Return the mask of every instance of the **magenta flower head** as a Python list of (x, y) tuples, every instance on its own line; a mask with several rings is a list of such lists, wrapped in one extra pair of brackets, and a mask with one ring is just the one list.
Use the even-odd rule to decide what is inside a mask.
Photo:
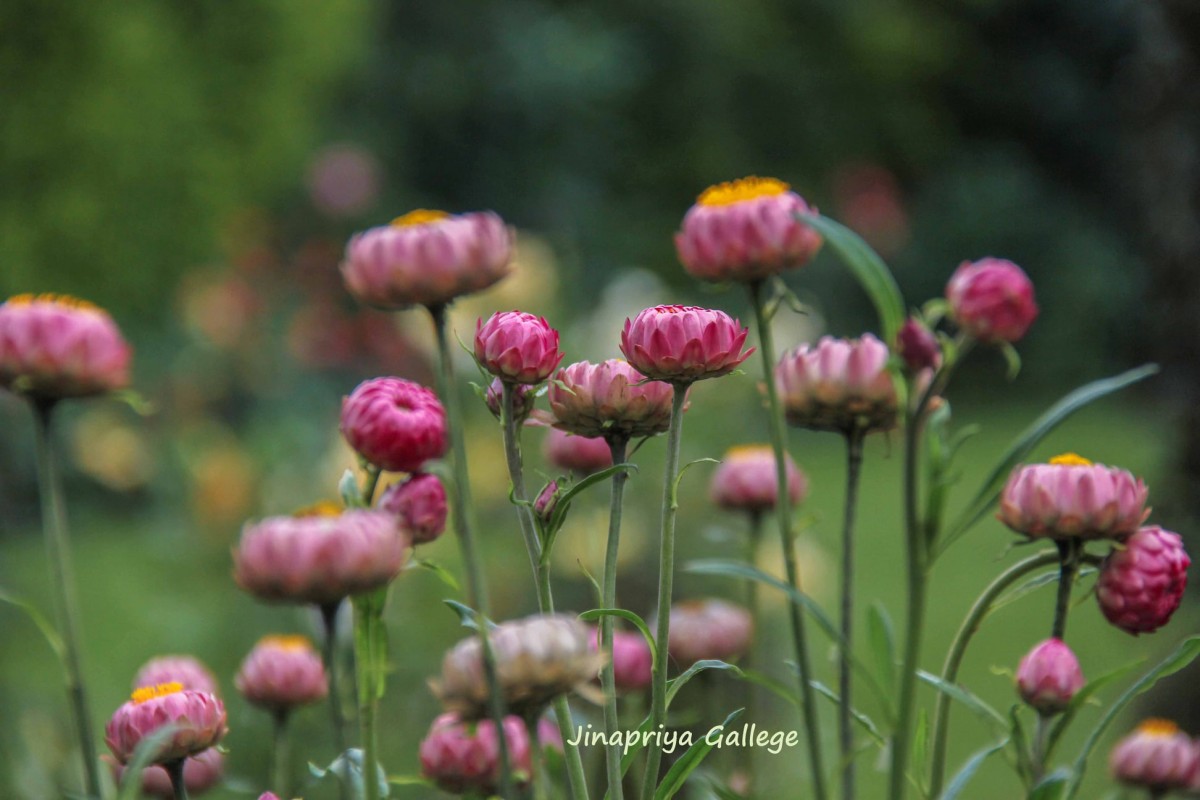
[(965, 262), (955, 271), (946, 287), (946, 294), (952, 318), (964, 332), (985, 343), (1015, 342), (1023, 338), (1039, 313), (1032, 283), (1024, 271), (1011, 261), (994, 258), (985, 258), (975, 262)]
[(447, 424), (445, 410), (433, 391), (408, 380), (390, 377), (380, 377), (363, 382), (343, 401), (340, 429), (348, 444), (367, 461), (382, 470), (402, 472), (417, 472), (427, 460), (441, 457), (447, 450)]
[(714, 282), (759, 280), (787, 269), (802, 266), (812, 259), (823, 242), (815, 230), (798, 219), (798, 214), (816, 214), (816, 209), (811, 207), (785, 183), (776, 179), (751, 177), (714, 185), (705, 190), (686, 214), (675, 240), (678, 256), (685, 269), (696, 278)]
[(110, 751), (123, 764), (127, 764), (141, 741), (155, 731), (168, 725), (174, 726), (175, 731), (160, 747), (152, 763), (165, 764), (195, 755), (217, 744), (227, 731), (225, 708), (214, 694), (183, 689), (178, 682), (137, 689), (129, 700), (116, 710), (106, 727), (105, 738)]
[(720, 377), (732, 371), (752, 354), (753, 349), (741, 351), (749, 331), (722, 311), (688, 306), (671, 305), (646, 308), (631, 320), (627, 319), (621, 336), (620, 349), (633, 367), (650, 379), (671, 383), (686, 384), (702, 379)]
[(941, 347), (936, 337), (929, 328), (913, 317), (909, 317), (897, 332), (896, 350), (908, 371), (915, 374), (927, 369), (935, 370), (940, 367), (942, 360)]
[(446, 491), (440, 479), (433, 474), (419, 473), (402, 482), (391, 485), (383, 494), (377, 503), (377, 508), (397, 516), (404, 530), (408, 533), (414, 545), (430, 543), (439, 538), (446, 528), (448, 509)]
[(1083, 687), (1085, 682), (1078, 660), (1072, 651), (1060, 638), (1050, 638), (1035, 646), (1020, 662), (1016, 675), (1016, 683), (1019, 694), (1023, 701), (1044, 716), (1051, 716), (1065, 711), (1071, 700)]
[(0, 306), (0, 387), (42, 401), (91, 396), (124, 388), (128, 385), (131, 351), (111, 317), (104, 311), (88, 302), (61, 295), (26, 295), (13, 296)]
[[(537, 397), (538, 390), (535, 386), (524, 384), (515, 384), (514, 389), (514, 414), (517, 424), (523, 424), (533, 412)], [(497, 420), (501, 420), (501, 414), (503, 398), (503, 383), (500, 378), (495, 378), (489, 386), (484, 395), (485, 403), (492, 414)]]
[(521, 311), (497, 312), (486, 321), (478, 320), (474, 342), (474, 355), (479, 364), (496, 377), (505, 382), (535, 386), (545, 381), (562, 360), (564, 354), (559, 349), (559, 334), (544, 318)]
[[(761, 513), (775, 507), (778, 495), (775, 457), (772, 447), (760, 445), (732, 447), (715, 471), (711, 480), (709, 494), (713, 503), (724, 510)], [(788, 493), (792, 507), (802, 502), (807, 493), (807, 479), (789, 455), (785, 455), (785, 466), (788, 482)]]
[(372, 228), (351, 237), (340, 267), (347, 289), (360, 302), (383, 309), (396, 310), (414, 305), (435, 306), (444, 305), (457, 297), (486, 289), (508, 275), (513, 247), (513, 234), (497, 214), (482, 212), (451, 215), (445, 212), (419, 209), (394, 220), (391, 225)]
[(1146, 507), (1147, 490), (1143, 482), (1124, 470), (1094, 463), (1073, 453), (1067, 453), (1050, 459), (1049, 463), (1020, 466), (1012, 472), (1001, 494), (998, 519), (1013, 530), (1033, 538), (1119, 539), (1134, 533), (1150, 512)]
[(750, 614), (743, 608), (719, 599), (679, 602), (671, 608), (668, 653), (681, 670), (704, 659), (733, 660), (747, 650), (753, 638), (754, 624)]
[(1096, 594), (1102, 613), (1115, 626), (1131, 634), (1151, 633), (1167, 623), (1180, 604), (1187, 584), (1187, 570), (1191, 562), (1179, 535), (1157, 526), (1142, 527), (1121, 544), (1114, 547), (1101, 568), (1096, 587)]
[(639, 438), (665, 432), (669, 426), (672, 404), (672, 389), (658, 381), (649, 381), (625, 360), (611, 359), (596, 364), (581, 361), (559, 370), (548, 390), (548, 401), (555, 418), (555, 427), (585, 437), (604, 437)]
[[(218, 748), (212, 747), (185, 760), (183, 774), (184, 782), (189, 795), (202, 793), (216, 786), (223, 778), (224, 762), (223, 756)], [(162, 766), (152, 765), (142, 771), (141, 780), (142, 793), (161, 800), (174, 800), (175, 794), (167, 771)], [(114, 760), (110, 760), (114, 782), (120, 785), (125, 772), (125, 767)]]
[(200, 660), (188, 655), (169, 655), (154, 658), (144, 664), (137, 672), (133, 682), (133, 689), (148, 686), (177, 682), (185, 689), (205, 692), (220, 696), (219, 685), (213, 673)]
[[(617, 690), (623, 692), (643, 690), (650, 685), (652, 674), (652, 655), (646, 640), (640, 633), (618, 630), (614, 630), (612, 651), (610, 656), (614, 672), (614, 683)], [(593, 629), (591, 643), (592, 650), (599, 651), (600, 629)]]
[(893, 377), (888, 368), (889, 349), (872, 334), (865, 334), (859, 339), (851, 340), (822, 337), (816, 345), (803, 344), (782, 357), (775, 369), (775, 381), (790, 423), (799, 427), (845, 433), (857, 429), (867, 432), (888, 430), (895, 426), (898, 401)]
[(322, 699), (328, 694), (328, 683), (322, 660), (307, 637), (296, 635), (270, 635), (262, 638), (244, 659), (235, 680), (236, 689), (253, 705), (278, 713), (288, 712), (296, 707), (313, 703)]
[(287, 516), (268, 518), (244, 528), (239, 545), (234, 552), (234, 578), (240, 588), (261, 599), (276, 602), (307, 603), (323, 606), (335, 603), (346, 597), (384, 586), (397, 576), (403, 566), (408, 542), (395, 516), (382, 511), (352, 510), (333, 514), (321, 513), (298, 517)]
[(1200, 746), (1172, 722), (1161, 719), (1147, 719), (1133, 732), (1119, 742), (1110, 753), (1109, 766), (1114, 777), (1122, 783), (1149, 790), (1153, 796), (1188, 788), (1200, 771)]
[(582, 475), (592, 474), (613, 465), (611, 448), (603, 438), (591, 438), (571, 434), (556, 428), (551, 428), (543, 443), (543, 452), (547, 461), (556, 467)]
[[(572, 691), (590, 694), (589, 684), (606, 660), (590, 649), (590, 630), (578, 619), (564, 615), (535, 615), (497, 625), (490, 633), (490, 642), (495, 658), (497, 678), (505, 705), (513, 713), (521, 715), (528, 711), (539, 711), (553, 698)], [(431, 681), (431, 687), (446, 711), (459, 714), (463, 719), (479, 719), (487, 715), (488, 686), (484, 676), (479, 637), (472, 636), (462, 640), (444, 656), (440, 680)]]
[[(444, 791), (453, 794), (474, 794), (489, 797), (499, 792), (500, 767), (499, 742), (494, 721), (485, 719), (475, 723), (462, 722), (455, 714), (444, 714), (435, 719), (419, 750), (422, 775)], [(525, 725), (517, 716), (509, 716), (504, 719), (503, 726), (510, 766), (523, 785), (527, 784), (532, 772), (531, 749)]]

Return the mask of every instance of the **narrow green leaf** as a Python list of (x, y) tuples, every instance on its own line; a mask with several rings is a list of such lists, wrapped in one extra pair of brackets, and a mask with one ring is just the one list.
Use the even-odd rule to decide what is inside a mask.
[(798, 711), (801, 706), (801, 702), (796, 692), (781, 681), (771, 676), (752, 670), (740, 670), (738, 677), (743, 680), (762, 687), (794, 706)]
[(874, 304), (879, 317), (884, 341), (891, 344), (905, 319), (905, 305), (898, 284), (883, 260), (863, 239), (850, 229), (826, 217), (818, 215), (798, 215), (799, 219), (812, 227), (824, 237), (825, 241), (850, 270)]
[(34, 605), (3, 590), (0, 590), (0, 602), (5, 602), (23, 611), (40, 631), (43, 637), (61, 662), (65, 654), (64, 644), (56, 629)]
[(1009, 739), (1004, 739), (981, 750), (974, 754), (955, 775), (941, 795), (939, 800), (956, 800), (962, 792), (966, 785), (975, 774), (986, 759), (993, 754), (1001, 750), (1009, 743)]
[(742, 677), (742, 671), (739, 667), (720, 660), (712, 659), (705, 659), (695, 663), (685, 671), (675, 678), (669, 681), (665, 704), (668, 708), (676, 695), (690, 679), (700, 672), (708, 670), (732, 670), (738, 677)]
[(1072, 776), (1070, 770), (1062, 768), (1046, 776), (1034, 786), (1029, 795), (1027, 800), (1063, 800)]
[[(877, 600), (869, 607), (867, 623), (869, 644), (874, 657), (878, 680), (885, 692), (892, 692), (897, 684), (896, 650), (894, 625), (885, 607)], [(890, 707), (887, 711), (889, 719), (893, 716)]]
[(995, 723), (1000, 731), (1008, 732), (1009, 724), (1001, 713), (971, 692), (955, 684), (948, 683), (938, 676), (920, 670), (916, 673), (920, 679), (963, 705), (981, 718)]
[(719, 460), (712, 458), (706, 457), (693, 460), (685, 464), (679, 470), (672, 485), (671, 496), (671, 501), (672, 505), (677, 505), (678, 490), (685, 473), (693, 466), (704, 463), (720, 464)]
[(141, 797), (142, 779), (142, 772), (154, 763), (160, 750), (179, 729), (177, 724), (168, 724), (156, 730), (139, 743), (125, 769), (120, 788), (119, 800), (137, 800)]
[(597, 608), (579, 614), (579, 619), (586, 621), (595, 621), (604, 616), (612, 616), (621, 618), (633, 624), (641, 632), (649, 647), (652, 655), (652, 669), (657, 667), (659, 655), (655, 641), (648, 626), (642, 618), (634, 612), (624, 609), (613, 609)]
[[(709, 737), (706, 735), (695, 741), (677, 762), (673, 764), (657, 788), (653, 800), (670, 800), (683, 786), (691, 772), (699, 766), (710, 751), (716, 746), (716, 742), (709, 743)], [(727, 727), (743, 713), (744, 709), (737, 709), (725, 718), (722, 727)]]
[(432, 560), (420, 558), (412, 558), (407, 568), (417, 568), (424, 569), (431, 572), (450, 588), (455, 591), (460, 591), (460, 586), (457, 580), (451, 572)]
[(636, 472), (638, 468), (634, 463), (623, 463), (612, 466), (588, 476), (569, 487), (558, 500), (553, 513), (547, 527), (551, 531), (556, 532), (561, 526), (566, 513), (572, 501), (583, 491), (596, 484), (607, 480), (619, 472)]
[(1006, 362), (1006, 376), (1009, 381), (1014, 380), (1019, 375), (1022, 364), (1020, 355), (1016, 348), (1010, 343), (1006, 342), (999, 347)]
[(387, 777), (387, 782), (392, 785), (399, 786), (418, 786), (432, 789), (435, 788), (435, 784), (429, 780), (420, 776), (414, 775), (395, 775)]
[[(453, 610), (458, 614), (462, 626), (472, 630), (479, 630), (476, 619), (481, 616), (475, 610), (464, 604), (458, 601), (450, 599), (443, 599), (443, 603)], [(489, 630), (496, 629), (496, 624), (492, 621), (484, 617)]]
[(1090, 681), (1071, 699), (1066, 710), (1058, 719), (1048, 736), (1045, 757), (1045, 762), (1050, 760), (1058, 743), (1068, 727), (1082, 708), (1091, 700), (1100, 689), (1122, 678), (1138, 667), (1146, 659), (1139, 659), (1102, 675)]
[[(886, 739), (872, 720), (865, 714), (851, 707), (850, 713), (853, 718), (875, 742), (879, 746), (884, 748), (887, 744)], [(817, 680), (810, 680), (809, 683), (817, 693), (830, 700), (834, 706), (840, 707), (841, 703), (840, 696), (829, 687)]]

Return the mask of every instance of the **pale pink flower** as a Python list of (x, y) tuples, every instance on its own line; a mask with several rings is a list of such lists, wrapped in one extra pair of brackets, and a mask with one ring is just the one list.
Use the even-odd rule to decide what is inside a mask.
[(1168, 622), (1181, 603), (1187, 583), (1187, 570), (1191, 562), (1179, 535), (1158, 526), (1142, 527), (1122, 543), (1114, 547), (1101, 568), (1096, 586), (1096, 594), (1102, 613), (1113, 625), (1134, 635), (1153, 632)]
[(885, 344), (871, 334), (864, 334), (861, 338), (852, 340), (822, 337), (816, 345), (803, 344), (781, 358), (775, 369), (775, 382), (790, 423), (800, 427), (846, 433), (856, 428), (869, 432), (888, 430), (895, 426), (898, 401), (894, 379), (888, 368), (889, 353)]
[(361, 302), (383, 309), (401, 309), (412, 305), (437, 306), (446, 304), (457, 297), (487, 289), (509, 273), (514, 236), (498, 215), (489, 211), (456, 215), (421, 209), (400, 217), (390, 225), (373, 228), (351, 237), (340, 268), (348, 290)]
[(995, 258), (985, 258), (975, 262), (963, 262), (952, 276), (946, 287), (946, 297), (950, 305), (951, 316), (961, 329), (971, 336), (986, 343), (1015, 342), (1023, 338), (1039, 313), (1032, 283), (1024, 271), (1011, 261)]
[(214, 675), (200, 660), (188, 655), (167, 655), (154, 658), (144, 664), (137, 672), (133, 682), (133, 689), (167, 683), (177, 682), (187, 689), (220, 695), (219, 685)]
[(382, 470), (404, 472), (418, 472), (426, 461), (442, 457), (448, 445), (446, 413), (442, 405), (432, 390), (410, 381), (391, 377), (382, 377), (365, 381), (343, 400), (340, 429), (348, 444), (366, 460)]
[(316, 651), (307, 637), (271, 635), (260, 639), (243, 661), (235, 679), (235, 687), (251, 704), (276, 712), (286, 712), (298, 706), (314, 703), (324, 698), (328, 692), (328, 682), (321, 657)]
[(559, 349), (559, 333), (541, 317), (521, 311), (497, 312), (486, 321), (478, 319), (474, 343), (474, 355), (479, 364), (502, 381), (519, 384), (536, 385), (545, 381), (562, 360), (564, 354)]
[[(488, 719), (472, 723), (461, 721), (457, 715), (448, 713), (437, 717), (419, 748), (422, 775), (433, 782), (442, 790), (454, 794), (477, 794), (491, 796), (499, 791), (500, 769), (499, 740), (494, 722)], [(532, 773), (531, 749), (525, 725), (517, 716), (509, 716), (504, 719), (503, 726), (510, 767), (522, 785), (527, 785)]]
[[(652, 655), (648, 644), (640, 632), (613, 630), (613, 649), (609, 655), (614, 671), (614, 684), (617, 691), (625, 692), (642, 690), (650, 685), (652, 674)], [(600, 648), (600, 632), (598, 628), (592, 631), (591, 648), (597, 652)]]
[[(216, 786), (223, 779), (224, 759), (218, 747), (213, 747), (186, 759), (184, 763), (184, 782), (189, 795), (198, 795)], [(175, 794), (168, 774), (164, 766), (152, 765), (142, 771), (141, 784), (143, 794), (164, 800), (174, 800)], [(125, 772), (125, 767), (117, 762), (106, 757), (111, 766), (114, 782), (120, 785)]]
[(631, 320), (626, 320), (621, 337), (620, 349), (633, 367), (650, 379), (682, 384), (725, 375), (737, 368), (754, 350), (741, 350), (749, 331), (722, 311), (689, 306), (669, 305), (647, 308)]
[[(726, 510), (760, 513), (774, 508), (778, 495), (777, 475), (774, 451), (770, 446), (752, 445), (731, 448), (715, 471), (710, 484), (709, 495), (714, 504)], [(802, 502), (807, 493), (807, 479), (789, 455), (785, 454), (785, 464), (790, 502), (792, 506)]]
[(669, 426), (673, 393), (672, 388), (659, 381), (650, 381), (627, 362), (619, 359), (611, 359), (595, 364), (585, 361), (574, 363), (556, 373), (547, 393), (548, 401), (555, 418), (555, 427), (585, 437), (609, 437), (638, 438), (665, 432)]
[(1133, 732), (1120, 741), (1110, 753), (1109, 766), (1114, 777), (1121, 783), (1147, 789), (1154, 793), (1164, 793), (1189, 787), (1200, 771), (1200, 746), (1172, 722), (1160, 719), (1150, 719), (1145, 721)]
[(130, 349), (108, 313), (85, 301), (61, 295), (26, 295), (13, 296), (0, 306), (0, 387), (40, 400), (52, 401), (65, 398), (91, 396), (125, 388), (129, 382)]
[(1038, 644), (1021, 660), (1016, 673), (1016, 685), (1022, 700), (1043, 715), (1053, 715), (1065, 711), (1071, 700), (1083, 687), (1085, 683), (1078, 660), (1072, 651), (1060, 638), (1050, 638)]
[(543, 453), (548, 462), (556, 467), (585, 475), (594, 473), (613, 465), (611, 448), (603, 438), (591, 438), (571, 434), (553, 427), (548, 432), (543, 445)]
[(164, 764), (198, 754), (218, 743), (227, 731), (226, 713), (222, 703), (214, 694), (183, 689), (179, 682), (137, 689), (131, 699), (117, 709), (106, 726), (105, 740), (112, 754), (123, 764), (127, 763), (143, 739), (165, 726), (172, 725), (175, 729), (154, 755), (153, 763)]
[(701, 660), (712, 659), (729, 661), (738, 657), (748, 649), (753, 639), (754, 623), (748, 611), (741, 607), (718, 599), (677, 602), (671, 609), (668, 645), (669, 655), (681, 670)]

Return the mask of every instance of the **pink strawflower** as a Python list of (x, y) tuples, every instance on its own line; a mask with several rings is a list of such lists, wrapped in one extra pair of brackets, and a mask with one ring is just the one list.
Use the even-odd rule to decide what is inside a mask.
[[(650, 649), (645, 639), (640, 633), (618, 630), (614, 630), (612, 651), (609, 655), (613, 666), (615, 688), (621, 692), (638, 691), (646, 688), (650, 685), (652, 674), (652, 657)], [(599, 652), (600, 632), (597, 627), (592, 633), (591, 648)]]
[(270, 635), (262, 638), (244, 659), (235, 679), (236, 689), (252, 704), (281, 714), (296, 707), (317, 702), (328, 694), (328, 682), (321, 657), (316, 651), (307, 637), (294, 635)]
[(897, 334), (896, 351), (910, 373), (919, 373), (924, 370), (933, 370), (939, 368), (942, 362), (941, 347), (936, 337), (929, 328), (915, 318), (909, 317), (901, 327)]
[(125, 388), (129, 382), (130, 349), (108, 313), (85, 301), (61, 295), (26, 295), (13, 296), (0, 306), (0, 387), (39, 400), (52, 401), (65, 398), (90, 396)]
[(559, 498), (561, 494), (559, 482), (555, 480), (547, 483), (539, 493), (533, 504), (533, 511), (536, 517), (544, 523), (549, 523), (557, 507)]
[(188, 655), (168, 655), (154, 658), (144, 664), (137, 672), (132, 685), (133, 689), (167, 683), (178, 682), (186, 689), (210, 693), (219, 696), (220, 692), (218, 683), (212, 672), (200, 660)]
[(739, 606), (718, 599), (679, 602), (671, 608), (668, 647), (669, 655), (680, 669), (686, 668), (698, 661), (707, 659), (732, 660), (744, 653), (753, 641), (754, 623), (749, 612)]
[(1200, 769), (1200, 746), (1172, 722), (1160, 719), (1150, 719), (1145, 721), (1133, 732), (1120, 741), (1110, 753), (1109, 764), (1113, 776), (1121, 783), (1147, 789), (1153, 794), (1185, 789), (1195, 780)]
[(888, 368), (889, 353), (885, 344), (871, 334), (864, 334), (861, 338), (852, 340), (822, 337), (816, 345), (803, 344), (781, 358), (775, 369), (775, 382), (790, 423), (800, 427), (846, 433), (856, 428), (867, 432), (888, 430), (895, 426), (898, 401), (894, 379)]
[(1072, 651), (1060, 638), (1050, 638), (1038, 644), (1021, 660), (1016, 673), (1016, 685), (1022, 700), (1043, 715), (1049, 716), (1065, 711), (1071, 700), (1083, 687), (1085, 683), (1078, 660)]
[(509, 273), (513, 244), (513, 233), (494, 212), (481, 212), (456, 215), (420, 209), (396, 219), (391, 225), (372, 228), (351, 237), (340, 268), (347, 288), (358, 301), (383, 309), (401, 309), (412, 305), (437, 306), (448, 303), (457, 297), (487, 289)]
[[(186, 759), (184, 763), (184, 782), (189, 795), (198, 795), (216, 786), (223, 778), (224, 760), (219, 748), (212, 747)], [(163, 800), (174, 800), (175, 794), (168, 774), (164, 766), (152, 765), (142, 771), (141, 780), (142, 793)], [(111, 766), (114, 781), (119, 787), (127, 768), (105, 756)]]
[(1147, 490), (1143, 482), (1124, 470), (1094, 463), (1073, 453), (1067, 453), (1051, 459), (1049, 463), (1020, 466), (1013, 470), (1001, 495), (998, 519), (1016, 532), (1035, 538), (1078, 538), (1089, 539), (1122, 538), (1133, 533), (1149, 514), (1146, 504)]
[(397, 516), (414, 545), (433, 542), (441, 536), (446, 527), (448, 511), (446, 490), (437, 475), (419, 473), (402, 482), (391, 485), (383, 494), (377, 503), (377, 508)]
[(1167, 623), (1180, 604), (1187, 584), (1187, 570), (1191, 562), (1179, 535), (1158, 526), (1142, 527), (1122, 543), (1114, 547), (1101, 568), (1096, 587), (1096, 594), (1102, 613), (1113, 625), (1134, 635), (1153, 632)]
[[(454, 794), (477, 794), (488, 797), (498, 792), (500, 775), (499, 742), (494, 722), (488, 718), (474, 723), (464, 723), (454, 714), (443, 714), (435, 719), (419, 750), (422, 775), (444, 791)], [(522, 785), (528, 785), (532, 770), (531, 749), (525, 725), (517, 716), (507, 716), (503, 724), (510, 766)]]
[(497, 312), (486, 321), (478, 320), (474, 342), (474, 355), (479, 364), (502, 381), (519, 384), (536, 385), (545, 381), (562, 360), (564, 354), (559, 349), (559, 334), (544, 318), (521, 311)]
[(627, 319), (621, 337), (620, 349), (633, 367), (650, 379), (683, 384), (728, 374), (750, 356), (754, 349), (741, 351), (749, 331), (722, 311), (688, 306), (670, 305), (647, 308), (631, 320)]
[[(768, 446), (755, 445), (730, 448), (711, 479), (709, 494), (713, 504), (727, 510), (760, 513), (774, 508), (778, 497), (776, 465), (773, 449)], [(785, 464), (790, 502), (793, 507), (802, 502), (807, 493), (807, 479), (790, 456), (785, 454)]]
[(583, 475), (591, 474), (613, 465), (611, 448), (603, 438), (591, 438), (571, 434), (553, 427), (548, 433), (543, 443), (543, 452), (547, 461), (556, 467)]
[(716, 282), (732, 281), (747, 282), (761, 279), (790, 268), (803, 266), (817, 253), (823, 241), (815, 230), (798, 219), (799, 214), (816, 214), (816, 209), (811, 207), (785, 183), (773, 178), (749, 177), (708, 187), (685, 215), (680, 231), (674, 235), (678, 258), (688, 272), (699, 279)]
[(342, 403), (340, 430), (351, 447), (370, 463), (383, 470), (402, 472), (418, 472), (427, 460), (440, 458), (447, 450), (447, 424), (445, 410), (433, 391), (416, 383), (399, 378), (383, 377), (362, 382)]
[(234, 579), (242, 589), (264, 600), (329, 605), (349, 596), (384, 586), (398, 574), (403, 566), (408, 542), (395, 516), (381, 511), (352, 510), (337, 514), (317, 514), (299, 517), (271, 517), (244, 528), (239, 546), (234, 551)]
[[(534, 386), (525, 384), (517, 384), (513, 386), (514, 396), (514, 413), (515, 421), (519, 424), (523, 424), (533, 412), (536, 402), (538, 389)], [(485, 403), (492, 414), (497, 420), (501, 419), (501, 409), (503, 398), (503, 383), (500, 378), (495, 378), (489, 386), (484, 395)]]
[(164, 764), (195, 755), (217, 744), (227, 731), (225, 710), (221, 701), (213, 694), (184, 689), (178, 682), (136, 689), (131, 699), (116, 710), (105, 728), (105, 741), (112, 753), (123, 765), (128, 762), (142, 740), (164, 726), (171, 725), (177, 729), (161, 746), (153, 758), (153, 763)]
[(952, 318), (964, 332), (985, 343), (1015, 342), (1023, 338), (1039, 313), (1032, 283), (1024, 271), (1011, 261), (994, 258), (985, 258), (975, 262), (964, 262), (954, 273), (946, 287), (946, 294)]
[(555, 418), (555, 427), (585, 437), (610, 437), (639, 438), (665, 432), (669, 426), (673, 394), (672, 388), (659, 381), (650, 381), (627, 362), (619, 359), (611, 359), (595, 364), (585, 361), (574, 363), (556, 373), (547, 393), (548, 401)]

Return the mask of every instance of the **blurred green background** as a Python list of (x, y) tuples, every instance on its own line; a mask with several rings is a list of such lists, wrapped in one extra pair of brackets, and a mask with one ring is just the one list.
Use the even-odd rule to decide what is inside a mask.
[[(1046, 403), (1079, 383), (1152, 359), (1170, 367), (1149, 386), (1081, 414), (1037, 451), (1038, 458), (1068, 449), (1134, 470), (1152, 484), (1155, 519), (1186, 531), (1196, 514), (1197, 281), (1197, 99), (1182, 88), (1197, 74), (1197, 27), (1175, 3), (890, 0), (726, 3), (469, 0), (446, 4), (344, 0), (85, 4), (15, 0), (0, 7), (0, 292), (69, 291), (109, 307), (136, 349), (136, 386), (154, 405), (147, 417), (111, 401), (75, 405), (64, 414), (58, 442), (65, 449), (94, 714), (100, 722), (124, 699), (135, 668), (156, 653), (193, 652), (213, 666), (228, 693), (230, 786), (210, 796), (238, 797), (264, 790), (268, 720), (233, 694), (232, 673), (261, 634), (311, 628), (305, 613), (255, 603), (232, 586), (229, 553), (243, 521), (329, 498), (352, 459), (335, 430), (340, 399), (361, 379), (387, 373), (431, 382), (428, 320), (414, 312), (394, 317), (357, 307), (343, 291), (336, 267), (347, 235), (416, 207), (496, 210), (520, 230), (518, 270), (504, 285), (457, 305), (453, 320), (465, 340), (478, 316), (517, 307), (544, 315), (563, 332), (567, 361), (613, 357), (622, 319), (657, 301), (694, 301), (748, 317), (742, 295), (695, 285), (676, 264), (670, 235), (696, 194), (709, 184), (755, 172), (784, 178), (824, 212), (855, 228), (889, 259), (910, 304), (938, 295), (957, 263), (991, 254), (1014, 259), (1033, 277), (1043, 314), (1020, 347), (1026, 367), (1011, 386), (995, 353), (978, 353), (951, 392), (957, 419), (986, 428), (963, 452), (963, 490), (972, 488), (1007, 442)], [(53, 656), (23, 614), (1, 606), (0, 797), (52, 797), (72, 770), (64, 699)], [(416, 745), (437, 708), (424, 683), (462, 631), (440, 602), (451, 590), (421, 570), (398, 582), (389, 614), (395, 670), (384, 705), (383, 757), (391, 774), (417, 773)], [(49, 609), (27, 409), (7, 395), (0, 400), (0, 587)], [(499, 617), (533, 610), (495, 426), (463, 382), (471, 414), (471, 466)], [(860, 609), (879, 599), (902, 624), (897, 439), (878, 437), (869, 448), (863, 495)], [(934, 669), (974, 595), (1018, 553), (1007, 531), (988, 520), (937, 566), (925, 668)], [(811, 478), (812, 533), (801, 540), (808, 588), (831, 606), (844, 457), (837, 439), (795, 432), (792, 452)], [(851, 336), (875, 325), (868, 303), (829, 253), (787, 279), (811, 310), (779, 320), (782, 346), (827, 332)], [(697, 387), (685, 431), (685, 458), (719, 457), (728, 446), (766, 437), (756, 406), (754, 371)], [(997, 614), (969, 656), (962, 680), (1003, 708), (1012, 701), (1008, 671), (1049, 625), (1049, 594), (1031, 596)], [(623, 543), (622, 603), (647, 615), (652, 604), (661, 442), (640, 450)], [(1108, 627), (1087, 599), (1072, 618), (1070, 638), (1089, 674), (1164, 652), (1197, 624), (1189, 607), (1163, 632), (1135, 643)], [(607, 508), (601, 491), (574, 509), (555, 562), (562, 606), (580, 611), (593, 605), (578, 565), (599, 567)], [(740, 553), (741, 520), (711, 512), (704, 466), (685, 478), (680, 560)], [(759, 760), (761, 797), (790, 796), (804, 761), (799, 750)], [(329, 761), (324, 709), (299, 714), (296, 763)], [(968, 793), (983, 800), (1016, 796), (1012, 774), (994, 757)], [(956, 711), (952, 765), (990, 741), (984, 725)], [(785, 609), (776, 602), (762, 628), (775, 674), (785, 677)], [(736, 582), (682, 575), (679, 595), (742, 594)], [(1145, 706), (1178, 713), (1186, 673), (1164, 684)], [(880, 790), (882, 757), (862, 756), (863, 798)], [(457, 571), (457, 550), (447, 536), (428, 555)], [(1105, 773), (1099, 752), (1084, 796), (1099, 796)], [(539, 430), (528, 431), (529, 468), (542, 470)], [(1088, 710), (1063, 753), (1071, 753), (1097, 710)], [(779, 571), (775, 548), (763, 548), (760, 564)], [(820, 669), (831, 677), (827, 646), (818, 644)], [(799, 725), (777, 710), (773, 727)]]

